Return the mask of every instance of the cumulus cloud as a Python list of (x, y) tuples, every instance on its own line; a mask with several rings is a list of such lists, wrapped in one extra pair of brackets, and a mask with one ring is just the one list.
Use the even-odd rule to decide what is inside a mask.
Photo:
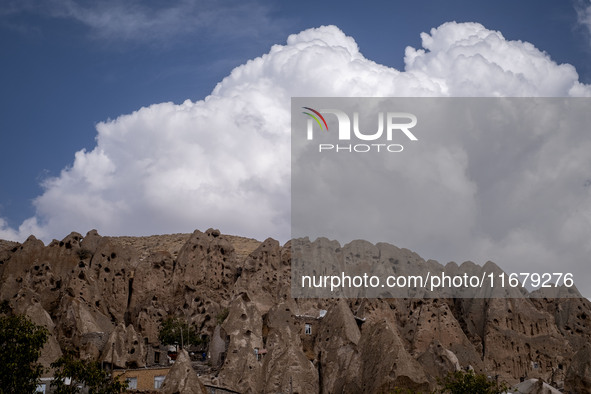
[(27, 237), (34, 234), (37, 237), (43, 238), (47, 238), (48, 234), (46, 233), (45, 229), (38, 225), (36, 217), (28, 218), (20, 225), (18, 229), (11, 228), (6, 221), (6, 220), (0, 217), (0, 239), (10, 240), (17, 241), (23, 241)]
[(540, 51), (528, 42), (506, 40), (500, 32), (488, 30), (476, 23), (447, 23), (429, 32), (421, 34), (423, 49), (407, 48), (405, 56), (406, 71), (423, 78), (440, 81), (443, 94), (451, 96), (473, 96), (479, 94), (485, 96), (589, 96), (589, 87), (578, 82), (578, 75), (574, 67), (568, 64), (559, 65), (552, 61), (548, 55)]
[[(255, 94), (251, 100), (210, 98), (204, 101), (195, 103), (188, 101), (181, 105), (169, 103), (158, 104), (98, 125), (97, 147), (91, 152), (77, 151), (72, 167), (65, 169), (59, 177), (47, 180), (44, 185), (46, 192), (35, 201), (36, 208), (47, 218), (47, 228), (64, 229), (74, 225), (76, 229), (96, 227), (107, 233), (131, 233), (188, 231), (195, 227), (206, 226), (219, 226), (229, 230), (248, 229), (261, 238), (266, 230), (289, 225), (285, 220), (289, 203), (289, 188), (285, 189), (289, 166), (280, 164), (282, 160), (289, 157), (289, 146), (275, 129), (275, 125), (287, 123), (280, 114), (266, 113), (272, 100)], [(62, 212), (55, 216), (50, 212)]]
[[(566, 269), (583, 275), (591, 246), (585, 241), (591, 234), (591, 198), (588, 179), (591, 166), (591, 142), (586, 131), (591, 120), (588, 110), (589, 100), (576, 98), (496, 98), (414, 99), (363, 100), (359, 110), (360, 117), (403, 108), (417, 116), (419, 123), (411, 130), (420, 140), (412, 143), (403, 136), (390, 142), (405, 144), (401, 154), (371, 153), (356, 154), (328, 152), (318, 154), (318, 144), (382, 143), (387, 141), (337, 141), (327, 133), (316, 134), (312, 143), (294, 133), (292, 159), (296, 164), (292, 169), (292, 225), (296, 236), (327, 237), (345, 243), (357, 238), (375, 242), (385, 241), (414, 250), (424, 257), (446, 262), (452, 260), (460, 263), (469, 258), (481, 264), (491, 259), (510, 272), (561, 272)], [(306, 117), (297, 109), (306, 105), (316, 108), (348, 108), (345, 100), (300, 98), (292, 117), (296, 130), (305, 130)], [(329, 129), (337, 126), (328, 115)]]
[[(406, 48), (404, 71), (390, 68), (363, 57), (355, 41), (334, 26), (325, 26), (289, 36), (285, 45), (274, 45), (269, 52), (234, 69), (205, 99), (195, 102), (155, 104), (98, 124), (95, 149), (76, 153), (72, 165), (43, 183), (44, 193), (35, 199), (36, 215), (15, 231), (0, 221), (0, 237), (22, 240), (32, 231), (46, 238), (61, 237), (73, 230), (83, 232), (96, 227), (101, 233), (134, 235), (189, 231), (217, 227), (224, 232), (263, 239), (270, 236), (286, 241), (290, 236), (290, 98), (297, 96), (434, 96), (591, 96), (591, 86), (580, 83), (574, 66), (555, 63), (548, 55), (526, 42), (506, 40), (500, 32), (488, 30), (480, 24), (451, 22), (422, 34), (422, 48)], [(578, 262), (589, 250), (579, 246), (588, 239), (591, 215), (589, 187), (582, 187), (588, 178), (590, 144), (579, 135), (576, 150), (564, 134), (548, 132), (527, 136), (526, 150), (511, 152), (512, 163), (495, 161), (495, 151), (501, 143), (494, 132), (481, 134), (485, 144), (467, 140), (449, 149), (441, 148), (412, 167), (418, 181), (401, 198), (410, 201), (418, 195), (436, 190), (436, 200), (448, 206), (430, 231), (412, 231), (407, 244), (401, 245), (440, 259), (511, 260), (536, 250), (536, 257), (548, 263), (564, 257)], [(406, 212), (404, 221), (433, 220), (424, 212)], [(544, 211), (545, 204), (564, 209), (559, 215)], [(549, 174), (554, 181), (536, 182), (538, 174)], [(426, 244), (439, 245), (444, 252), (438, 256), (436, 248), (424, 248)], [(461, 251), (452, 256), (454, 245), (463, 244)], [(514, 164), (514, 172), (500, 170)], [(444, 231), (451, 226), (459, 231)], [(440, 203), (429, 212), (436, 213)]]

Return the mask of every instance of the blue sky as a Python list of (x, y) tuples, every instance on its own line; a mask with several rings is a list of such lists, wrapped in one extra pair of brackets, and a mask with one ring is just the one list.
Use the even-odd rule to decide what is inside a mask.
[[(100, 2), (69, 0), (2, 0), (0, 10), (0, 44), (3, 71), (0, 75), (0, 105), (2, 109), (0, 120), (0, 215), (6, 228), (17, 229), (26, 218), (36, 217), (41, 226), (47, 219), (33, 201), (45, 193), (43, 182), (59, 176), (61, 171), (73, 165), (75, 152), (95, 149), (97, 133), (96, 125), (153, 104), (168, 102), (180, 104), (188, 99), (194, 102), (204, 99), (234, 68), (268, 52), (274, 44), (285, 45), (287, 36), (322, 25), (334, 25), (355, 40), (364, 58), (404, 72), (405, 47), (421, 48), (420, 34), (449, 21), (481, 23), (486, 29), (501, 32), (506, 40), (519, 40), (531, 43), (558, 64), (569, 63), (577, 70), (579, 83), (591, 84), (591, 50), (587, 12), (589, 4), (583, 1), (542, 1), (538, 0), (485, 2), (447, 1), (294, 2), (276, 1), (160, 1)], [(174, 226), (148, 227), (145, 232), (172, 231)], [(44, 238), (60, 238), (67, 234), (49, 231)], [(180, 225), (178, 231), (190, 230)], [(87, 228), (71, 228), (83, 232)], [(110, 227), (106, 232), (118, 232)]]

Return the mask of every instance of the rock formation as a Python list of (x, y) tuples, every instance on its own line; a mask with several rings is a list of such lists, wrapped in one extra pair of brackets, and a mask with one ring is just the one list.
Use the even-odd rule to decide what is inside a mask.
[(586, 344), (574, 354), (566, 374), (565, 386), (568, 388), (569, 392), (578, 393), (591, 392), (591, 345)]
[[(170, 316), (183, 319), (198, 330), (200, 338), (187, 338), (194, 355), (181, 351), (168, 376), (164, 392), (201, 392), (203, 383), (221, 386), (243, 393), (278, 392), (329, 393), (390, 392), (402, 387), (420, 391), (432, 390), (448, 371), (470, 368), (515, 385), (522, 379), (541, 393), (548, 389), (543, 382), (568, 392), (591, 392), (591, 303), (583, 298), (518, 298), (525, 290), (515, 289), (503, 299), (484, 292), (473, 298), (422, 298), (422, 289), (416, 289), (416, 298), (363, 298), (361, 292), (352, 298), (291, 298), (292, 242), (298, 247), (309, 247), (309, 241), (294, 240), (282, 246), (272, 238), (261, 242), (222, 234), (212, 229), (203, 232), (145, 237), (104, 237), (92, 230), (84, 236), (75, 232), (46, 246), (32, 235), (22, 244), (0, 240), (0, 301), (6, 301), (14, 312), (28, 315), (35, 323), (46, 326), (52, 334), (42, 353), (42, 363), (48, 365), (66, 350), (74, 350), (80, 358), (96, 360), (122, 368), (169, 365), (168, 351), (157, 339), (161, 322)], [(413, 252), (386, 244), (373, 245), (361, 240), (342, 247), (334, 241), (320, 239), (310, 251), (338, 269), (354, 260), (386, 261), (400, 273), (407, 273), (414, 264), (435, 272), (502, 272), (492, 262), (482, 267), (471, 263), (442, 265), (422, 259)], [(209, 358), (200, 361), (203, 345)]]
[(163, 394), (207, 394), (208, 392), (206, 388), (199, 379), (191, 364), (190, 357), (186, 350), (181, 350), (173, 366), (168, 373), (161, 387)]

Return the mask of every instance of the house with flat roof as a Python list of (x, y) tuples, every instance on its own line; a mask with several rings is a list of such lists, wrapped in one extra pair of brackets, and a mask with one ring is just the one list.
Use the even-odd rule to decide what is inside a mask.
[(128, 385), (128, 389), (137, 390), (148, 390), (159, 389), (164, 381), (164, 380), (170, 369), (170, 367), (154, 367), (143, 368), (119, 370), (114, 370), (113, 373), (114, 377), (118, 378), (123, 381), (126, 381)]

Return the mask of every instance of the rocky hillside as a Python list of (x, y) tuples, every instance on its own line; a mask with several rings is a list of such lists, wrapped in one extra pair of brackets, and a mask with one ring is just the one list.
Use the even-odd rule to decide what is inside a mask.
[(398, 386), (425, 391), (435, 388), (436, 378), (454, 369), (470, 367), (513, 384), (524, 378), (539, 378), (568, 392), (591, 393), (591, 304), (583, 298), (549, 299), (545, 298), (381, 299), (294, 299), (290, 297), (291, 247), (270, 239), (262, 242), (208, 231), (185, 234), (144, 237), (103, 237), (93, 230), (83, 237), (75, 232), (46, 246), (32, 236), (23, 244), (0, 241), (0, 300), (6, 300), (15, 312), (27, 314), (32, 320), (49, 328), (52, 335), (43, 352), (43, 362), (47, 365), (67, 348), (75, 350), (81, 358), (101, 360), (104, 364), (122, 368), (141, 367), (167, 363), (166, 351), (157, 340), (160, 324), (165, 317), (174, 316), (190, 319), (207, 343), (207, 362), (202, 365), (201, 381), (245, 393), (277, 392), (322, 393), (365, 393), (388, 392)]

